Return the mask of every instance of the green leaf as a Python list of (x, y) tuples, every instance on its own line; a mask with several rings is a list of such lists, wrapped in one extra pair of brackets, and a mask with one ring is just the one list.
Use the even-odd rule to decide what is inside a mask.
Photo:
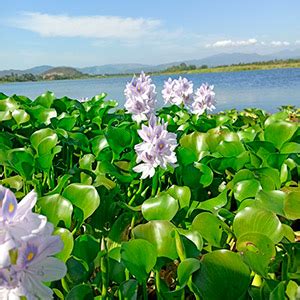
[(89, 275), (88, 271), (84, 263), (77, 259), (71, 256), (67, 261), (66, 263), (67, 267), (67, 275), (66, 275), (69, 281), (70, 280), (74, 285), (79, 284), (86, 281), (88, 279)]
[[(30, 138), (30, 141), (33, 147), (39, 155), (43, 155), (43, 154), (51, 152), (51, 149), (55, 147), (58, 141), (58, 138), (56, 132), (49, 128), (43, 128), (33, 133)], [(41, 153), (38, 153), (40, 149)]]
[(33, 101), (33, 105), (40, 105), (46, 108), (50, 108), (55, 98), (55, 96), (53, 92), (47, 91), (47, 92), (43, 94), (38, 97)]
[(68, 185), (63, 192), (62, 196), (69, 200), (73, 205), (75, 205), (82, 210), (84, 215), (84, 219), (85, 219), (92, 215), (95, 210), (97, 209), (100, 204), (100, 198), (98, 194), (96, 189), (93, 186), (80, 184), (78, 183), (74, 183), (69, 185)]
[(182, 286), (186, 285), (191, 275), (200, 268), (200, 262), (198, 259), (192, 258), (187, 258), (179, 264), (177, 271), (178, 278), (180, 286)]
[(213, 212), (226, 205), (227, 201), (227, 191), (225, 188), (225, 190), (218, 195), (218, 196), (202, 202), (200, 202), (198, 208), (202, 209), (203, 210), (207, 210)]
[(284, 207), (284, 200), (286, 196), (286, 194), (282, 191), (276, 190), (272, 191), (268, 191), (260, 190), (256, 196), (256, 200), (254, 204), (255, 205), (259, 204), (259, 205), (265, 209), (269, 210), (278, 215), (285, 216)]
[(157, 255), (155, 246), (146, 240), (142, 239), (135, 239), (128, 242), (124, 242), (121, 247), (121, 257), (122, 261), (131, 274), (133, 274), (139, 282), (145, 284), (150, 272), (156, 264)]
[(62, 251), (55, 255), (58, 258), (65, 262), (68, 260), (73, 249), (74, 242), (72, 233), (68, 230), (64, 228), (56, 228), (53, 233), (55, 235), (59, 235), (61, 238), (64, 244)]
[(247, 233), (242, 235), (238, 238), (236, 246), (238, 251), (239, 251), (247, 264), (252, 270), (258, 274), (266, 277), (268, 272), (267, 268), (272, 259), (275, 258), (276, 253), (275, 248), (275, 244), (265, 234), (257, 233)]
[(188, 135), (185, 135), (181, 138), (179, 142), (182, 147), (190, 151), (190, 152), (195, 154), (195, 160), (193, 161), (198, 161), (202, 156), (205, 152), (209, 150), (208, 146), (206, 142), (206, 138), (207, 138), (205, 133), (195, 132), (192, 133)]
[(300, 219), (300, 192), (298, 191), (294, 191), (289, 193), (288, 193), (284, 201), (284, 211), (287, 218), (293, 220)]
[(46, 108), (40, 105), (38, 105), (27, 109), (28, 113), (38, 121), (38, 123), (48, 125), (51, 123), (51, 119), (57, 117), (57, 113), (55, 109), (51, 108)]
[(240, 141), (235, 141), (229, 142), (225, 141), (221, 141), (216, 150), (218, 152), (223, 156), (226, 157), (235, 157), (245, 151), (245, 149)]
[(234, 193), (234, 197), (239, 201), (243, 201), (245, 199), (250, 198), (254, 198), (261, 187), (259, 181), (258, 181), (254, 179), (250, 179), (248, 180), (244, 180), (237, 183), (235, 185), (233, 189)]
[(24, 110), (20, 109), (16, 109), (12, 112), (12, 116), (18, 125), (28, 122), (30, 119), (30, 115)]
[(100, 244), (93, 236), (86, 234), (78, 236), (75, 241), (72, 255), (88, 263), (92, 263), (100, 251)]
[(201, 234), (201, 235), (207, 242), (213, 246), (218, 247), (222, 246), (221, 245), (222, 236), (223, 232), (222, 221), (212, 214), (208, 212), (205, 212), (198, 214), (195, 218), (192, 223), (192, 230), (197, 231)]
[(134, 279), (129, 279), (128, 281), (124, 281), (119, 287), (119, 291), (123, 297), (122, 299), (135, 300), (137, 299), (138, 289), (138, 282)]
[(30, 150), (29, 149), (19, 148), (15, 148), (13, 149), (8, 151), (8, 159), (10, 164), (22, 177), (28, 179), (26, 180), (31, 180), (34, 172), (34, 158)]
[(206, 165), (202, 163), (195, 163), (194, 165), (199, 171), (200, 169), (201, 175), (199, 183), (203, 185), (203, 187), (207, 187), (208, 186), (212, 183), (214, 174), (213, 173), (211, 169)]
[(127, 147), (131, 144), (132, 137), (131, 136), (130, 132), (131, 131), (126, 128), (121, 128), (109, 127), (107, 131), (106, 138), (109, 145), (115, 153), (119, 154)]
[(296, 131), (298, 127), (297, 124), (284, 121), (279, 121), (271, 123), (265, 128), (264, 135), (265, 140), (273, 143), (277, 149), (281, 148), (283, 144), (290, 140), (293, 135)]
[(275, 214), (270, 211), (259, 208), (251, 207), (246, 207), (237, 213), (234, 219), (233, 225), (233, 229), (235, 234), (238, 238), (244, 234), (249, 233), (259, 233), (264, 234), (270, 238), (275, 244), (282, 240), (283, 234), (282, 226), (280, 221)]
[(147, 223), (136, 226), (133, 230), (133, 234), (134, 238), (140, 239), (144, 239), (148, 241), (154, 245), (156, 249), (158, 257), (167, 257), (171, 259), (175, 259), (178, 257), (176, 249), (175, 241), (174, 237), (172, 233), (175, 228), (173, 224), (168, 221), (150, 221)]
[(179, 207), (178, 204), (177, 200), (176, 200), (166, 192), (161, 193), (155, 197), (147, 199), (142, 205), (141, 209), (143, 215), (145, 219), (149, 221), (152, 220), (167, 220), (169, 221), (173, 219), (177, 212)]
[(56, 227), (59, 222), (60, 221), (64, 221), (66, 227), (70, 228), (71, 226), (71, 219), (73, 211), (73, 207), (70, 201), (58, 194), (52, 194), (54, 195), (50, 195), (39, 198), (37, 204), (41, 209), (41, 213), (45, 215), (52, 224)]
[(65, 300), (89, 300), (94, 298), (92, 288), (88, 285), (84, 284), (81, 284), (76, 286), (67, 294)]
[(208, 300), (223, 300), (240, 299), (241, 296), (245, 294), (250, 284), (250, 273), (249, 269), (242, 260), (239, 254), (226, 250), (219, 250), (206, 254), (202, 257), (200, 270), (193, 274), (193, 282), (199, 292), (201, 299)]
[(180, 186), (172, 185), (167, 191), (168, 194), (170, 195), (179, 202), (180, 206), (180, 208), (188, 207), (190, 203), (191, 196), (191, 192), (188, 186)]

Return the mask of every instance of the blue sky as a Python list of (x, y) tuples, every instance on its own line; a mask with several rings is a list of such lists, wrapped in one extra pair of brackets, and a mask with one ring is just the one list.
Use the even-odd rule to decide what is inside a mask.
[(0, 56), (0, 69), (17, 68), (26, 68), (42, 64), (74, 66), (78, 67), (116, 63), (139, 63), (154, 64), (200, 58), (224, 52), (271, 53), (287, 49), (300, 49), (300, 0), (281, 1), (277, 0), (254, 0), (250, 1), (232, 0), (223, 1), (193, 0), (188, 1), (176, 0), (129, 1), (73, 0), (11, 0), (1, 2), (0, 19), (0, 35), (1, 39)]

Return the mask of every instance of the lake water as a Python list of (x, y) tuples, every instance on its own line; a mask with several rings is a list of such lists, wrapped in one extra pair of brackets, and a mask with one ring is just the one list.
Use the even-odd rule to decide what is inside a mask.
[[(217, 111), (234, 108), (241, 109), (251, 107), (261, 108), (271, 112), (275, 112), (280, 105), (291, 105), (300, 106), (300, 68), (297, 69), (283, 69), (231, 72), (213, 73), (191, 74), (183, 76), (193, 81), (195, 88), (206, 82), (215, 86), (217, 105)], [(131, 80), (131, 77), (123, 77), (119, 78), (90, 79), (78, 80), (70, 80), (16, 83), (0, 84), (0, 92), (9, 95), (17, 94), (26, 96), (33, 99), (48, 90), (54, 92), (57, 97), (61, 97), (66, 96), (77, 99), (85, 97), (91, 97), (97, 94), (104, 92), (108, 94), (107, 99), (113, 99), (118, 101), (120, 108), (124, 105), (125, 99), (123, 94), (126, 83)], [(168, 79), (168, 75), (152, 76), (153, 82), (157, 85), (158, 99), (158, 105), (163, 105), (161, 94), (164, 81)], [(177, 78), (179, 77), (173, 74), (172, 78)]]

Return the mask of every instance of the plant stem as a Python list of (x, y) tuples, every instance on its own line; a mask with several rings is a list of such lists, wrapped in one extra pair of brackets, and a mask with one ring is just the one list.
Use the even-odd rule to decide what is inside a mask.
[(101, 267), (100, 265), (101, 271), (102, 284), (101, 295), (101, 299), (103, 299), (103, 300), (107, 298), (108, 277), (108, 272), (107, 255), (107, 247), (105, 239), (105, 237), (104, 237), (101, 239), (105, 249), (105, 253), (101, 258)]
[(147, 300), (148, 299), (147, 286), (147, 282), (145, 282), (142, 284), (143, 294), (143, 300)]
[(139, 196), (140, 192), (141, 193), (143, 186), (143, 180), (140, 180), (139, 187), (139, 188), (136, 193), (135, 192), (132, 198), (131, 198), (128, 204), (128, 205), (132, 205), (137, 196)]
[(152, 179), (152, 184), (151, 197), (155, 196), (157, 190), (158, 182), (158, 172), (156, 173), (155, 174)]

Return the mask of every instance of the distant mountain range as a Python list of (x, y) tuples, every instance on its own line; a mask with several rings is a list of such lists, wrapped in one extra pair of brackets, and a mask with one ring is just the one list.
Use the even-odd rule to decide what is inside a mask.
[[(255, 53), (223, 53), (200, 59), (186, 60), (157, 65), (138, 64), (134, 63), (122, 64), (111, 64), (80, 68), (76, 68), (79, 72), (91, 75), (136, 73), (142, 70), (146, 72), (155, 71), (161, 71), (172, 66), (177, 65), (184, 62), (188, 65), (195, 65), (199, 67), (203, 65), (210, 67), (243, 63), (251, 63), (255, 62), (268, 61), (276, 59), (300, 59), (300, 49), (295, 50), (285, 50), (275, 53), (266, 55), (262, 55)], [(40, 75), (54, 68), (53, 66), (43, 65), (24, 70), (15, 70), (13, 69), (0, 71), (0, 76), (10, 75), (11, 73), (20, 74), (30, 73), (36, 75)]]

